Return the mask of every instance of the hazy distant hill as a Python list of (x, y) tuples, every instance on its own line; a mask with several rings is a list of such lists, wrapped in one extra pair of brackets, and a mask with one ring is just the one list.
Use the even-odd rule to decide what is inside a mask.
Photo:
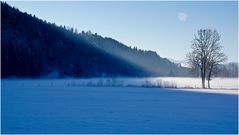
[(8, 77), (12, 76), (21, 77), (39, 77), (43, 76), (54, 77), (63, 77), (67, 76), (80, 77), (118, 76), (130, 76), (134, 77), (139, 76), (182, 76), (187, 75), (187, 70), (169, 61), (168, 59), (162, 58), (155, 52), (151, 51), (146, 51), (135, 48), (131, 48), (111, 38), (104, 38), (96, 34), (92, 34), (91, 32), (83, 32), (79, 33), (72, 28), (61, 26), (57, 26), (53, 23), (49, 23), (26, 13), (22, 13), (17, 9), (10, 7), (8, 4), (1, 2), (1, 47), (2, 77)]
[(234, 77), (238, 78), (238, 62), (228, 62), (230, 63), (222, 64), (218, 65), (216, 72), (216, 75), (214, 76), (219, 77)]

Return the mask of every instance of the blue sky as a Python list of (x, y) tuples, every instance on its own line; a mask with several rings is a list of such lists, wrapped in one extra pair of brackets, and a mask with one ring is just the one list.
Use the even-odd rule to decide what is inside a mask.
[(96, 2), (98, 1), (90, 2), (81, 2), (77, 1), (67, 2), (62, 1), (60, 2), (49, 2), (45, 1), (37, 2), (19, 2), (9, 1), (8, 3), (13, 6), (18, 8), (22, 11), (26, 11), (28, 13), (33, 14), (40, 18), (50, 22), (54, 22), (58, 25), (64, 25), (76, 28), (80, 31), (84, 30), (85, 31), (90, 30), (94, 33), (97, 33), (103, 36), (111, 37), (129, 46), (136, 46), (141, 49), (152, 50), (156, 51), (161, 57), (165, 57), (176, 60), (184, 60), (186, 55), (190, 50), (191, 41), (199, 28), (208, 28), (215, 29), (222, 35), (221, 45), (224, 46), (224, 50), (228, 58), (228, 62), (237, 61), (238, 57), (238, 36), (237, 32), (238, 28), (237, 2), (209, 2), (205, 1), (197, 2), (168, 2), (164, 1), (144, 2), (129, 2), (125, 1), (117, 2)]

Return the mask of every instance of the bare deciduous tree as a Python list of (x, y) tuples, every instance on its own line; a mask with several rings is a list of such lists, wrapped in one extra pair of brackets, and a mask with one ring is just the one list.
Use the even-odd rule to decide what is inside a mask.
[(211, 77), (215, 70), (217, 65), (223, 62), (227, 59), (225, 55), (222, 51), (222, 46), (220, 45), (220, 41), (221, 37), (216, 30), (206, 29), (200, 29), (195, 36), (196, 37), (192, 40), (192, 44), (191, 46), (192, 52), (188, 53), (187, 56), (188, 64), (190, 65), (192, 69), (197, 70), (198, 70), (199, 68), (202, 81), (202, 88), (205, 88), (205, 81), (207, 78), (208, 82), (208, 88), (210, 88), (210, 83)]

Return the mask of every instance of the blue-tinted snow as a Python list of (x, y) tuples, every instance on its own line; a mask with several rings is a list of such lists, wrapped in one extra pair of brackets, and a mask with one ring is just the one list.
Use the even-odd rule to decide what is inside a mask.
[(237, 95), (198, 93), (172, 90), (164, 88), (151, 88), (129, 87), (89, 87), (65, 85), (63, 79), (59, 85), (55, 85), (54, 81), (38, 80), (33, 81), (29, 80), (3, 80), (1, 85), (2, 111), (2, 132), (5, 133), (89, 133), (177, 133), (238, 133), (238, 108)]

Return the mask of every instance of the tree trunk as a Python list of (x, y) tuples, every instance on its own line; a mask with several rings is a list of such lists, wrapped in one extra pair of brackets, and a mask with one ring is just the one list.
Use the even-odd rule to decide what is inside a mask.
[(205, 87), (205, 77), (203, 71), (203, 69), (201, 69), (201, 73), (202, 85), (203, 90)]
[(210, 79), (208, 79), (208, 87), (210, 90)]
[(206, 63), (204, 63), (204, 71), (203, 72), (204, 76), (203, 80), (204, 78), (204, 87), (202, 88), (207, 88), (205, 87), (206, 79)]
[(211, 76), (213, 68), (213, 67), (212, 65), (209, 71), (208, 78), (208, 87), (210, 90), (210, 84)]
[(203, 62), (202, 67), (203, 65), (202, 71), (203, 77), (202, 75), (203, 83), (203, 90), (205, 88), (205, 84), (206, 72), (206, 58), (205, 54), (206, 56), (205, 51), (203, 51)]
[(205, 89), (205, 79), (203, 77), (202, 82), (202, 88)]

